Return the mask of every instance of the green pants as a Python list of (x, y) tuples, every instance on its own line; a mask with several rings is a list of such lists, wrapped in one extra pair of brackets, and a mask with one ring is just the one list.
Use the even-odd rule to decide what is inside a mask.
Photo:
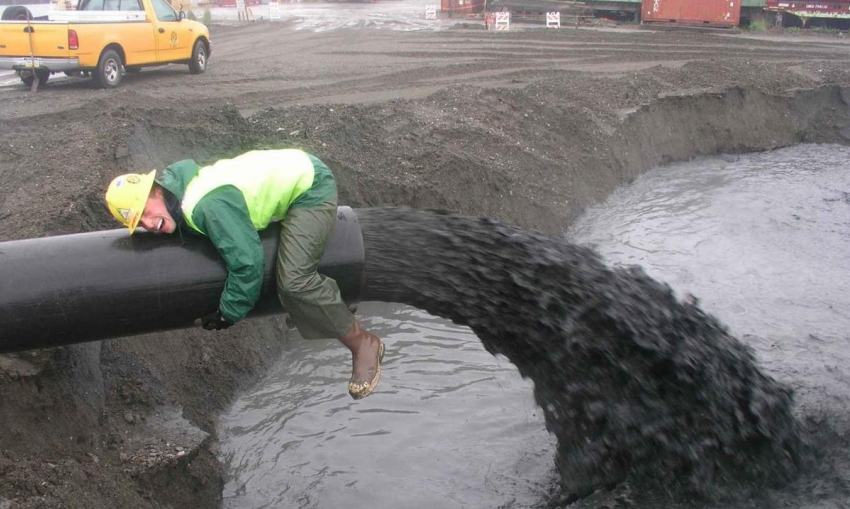
[(317, 269), (326, 247), (329, 236), (334, 227), (337, 216), (337, 195), (335, 194), (319, 205), (302, 208), (295, 207), (290, 209), (281, 224), (280, 240), (276, 260), (276, 275), (279, 300), (305, 339), (340, 338), (350, 330), (354, 317), (342, 299), (337, 283), (333, 279), (317, 273)]

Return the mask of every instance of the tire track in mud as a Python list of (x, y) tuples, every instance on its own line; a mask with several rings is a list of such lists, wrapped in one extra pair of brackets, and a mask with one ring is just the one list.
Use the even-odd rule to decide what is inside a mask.
[[(812, 51), (794, 50), (779, 44), (763, 43), (753, 46), (743, 41), (719, 42), (714, 37), (711, 44), (699, 39), (682, 43), (671, 49), (671, 45), (658, 43), (606, 42), (596, 41), (598, 34), (582, 33), (571, 38), (586, 38), (591, 40), (563, 40), (559, 37), (545, 38), (529, 32), (518, 34), (507, 40), (499, 40), (479, 32), (448, 32), (423, 36), (419, 34), (412, 40), (393, 41), (393, 51), (367, 50), (357, 43), (329, 51), (323, 51), (321, 55), (330, 59), (344, 59), (401, 62), (407, 61), (413, 68), (344, 80), (321, 87), (289, 89), (281, 105), (329, 103), (367, 103), (403, 98), (421, 98), (446, 85), (456, 82), (484, 88), (491, 87), (515, 88), (550, 77), (555, 73), (573, 71), (614, 75), (636, 71), (657, 65), (680, 67), (691, 61), (703, 61), (722, 54), (729, 59), (758, 58), (766, 60), (790, 61), (812, 59)], [(840, 48), (817, 46), (824, 58), (848, 60)], [(252, 91), (247, 98), (250, 102), (262, 95), (262, 91)], [(248, 112), (258, 111), (263, 105), (253, 103)]]
[[(403, 57), (413, 59), (431, 59), (456, 58), (460, 60), (488, 58), (500, 61), (522, 60), (526, 62), (547, 61), (563, 59), (584, 58), (610, 59), (614, 61), (621, 61), (625, 59), (648, 60), (657, 60), (665, 57), (694, 60), (703, 59), (714, 56), (716, 52), (687, 48), (649, 53), (639, 50), (618, 48), (614, 49), (583, 48), (572, 50), (568, 53), (558, 52), (548, 49), (546, 51), (529, 49), (525, 51), (511, 47), (500, 52), (491, 48), (483, 49), (472, 52), (466, 49), (442, 49), (434, 51), (384, 52), (335, 52), (334, 55)], [(785, 51), (759, 55), (759, 60), (778, 59), (789, 59), (809, 57), (809, 53)], [(732, 58), (752, 58), (752, 54), (746, 50), (726, 52), (725, 57)]]
[[(494, 35), (481, 31), (447, 31), (435, 33), (343, 30), (315, 33), (294, 30), (286, 23), (241, 27), (213, 27), (214, 50), (209, 71), (201, 76), (191, 76), (180, 66), (152, 69), (127, 77), (121, 88), (113, 91), (93, 91), (91, 95), (110, 98), (117, 105), (130, 105), (135, 97), (145, 97), (148, 103), (163, 105), (189, 101), (202, 105), (215, 105), (225, 101), (236, 103), (240, 110), (250, 113), (266, 107), (296, 104), (376, 102), (423, 97), (456, 83), (484, 88), (500, 87), (513, 88), (524, 86), (518, 81), (535, 82), (553, 75), (580, 72), (590, 76), (631, 72), (665, 62), (677, 67), (693, 61), (728, 62), (770, 60), (782, 65), (815, 61), (848, 62), (843, 45), (814, 43), (783, 43), (694, 34), (596, 32), (590, 30), (568, 31), (528, 31)], [(72, 79), (48, 85), (39, 97), (50, 97), (51, 106), (26, 94), (22, 85), (0, 90), (8, 99), (5, 117), (60, 110), (90, 102), (88, 82)]]

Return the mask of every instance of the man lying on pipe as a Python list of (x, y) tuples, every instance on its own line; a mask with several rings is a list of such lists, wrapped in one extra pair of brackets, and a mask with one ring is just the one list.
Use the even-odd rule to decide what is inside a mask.
[(178, 161), (158, 173), (122, 175), (113, 180), (106, 191), (106, 202), (113, 216), (133, 233), (138, 224), (151, 232), (172, 233), (185, 228), (208, 237), (226, 262), (228, 274), (218, 309), (201, 318), (201, 325), (208, 330), (224, 329), (244, 318), (258, 301), (262, 285), (264, 257), (258, 232), (277, 220), (282, 223), (276, 262), (277, 289), (280, 301), (305, 339), (337, 338), (351, 351), (353, 366), (348, 392), (356, 400), (373, 393), (380, 378), (384, 347), (379, 338), (362, 328), (343, 301), (336, 281), (316, 272), (336, 220), (337, 206), (337, 187), (331, 171), (318, 158), (297, 149), (253, 151), (200, 168), (193, 160)]

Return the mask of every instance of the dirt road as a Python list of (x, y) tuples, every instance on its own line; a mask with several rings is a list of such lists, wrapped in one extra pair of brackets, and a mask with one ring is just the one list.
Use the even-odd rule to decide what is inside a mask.
[[(86, 106), (93, 100), (108, 99), (112, 107), (124, 105), (159, 107), (191, 103), (193, 107), (220, 106), (224, 101), (233, 103), (244, 115), (263, 108), (313, 104), (354, 103), (374, 103), (397, 99), (421, 98), (451, 86), (522, 88), (547, 79), (578, 75), (613, 78), (655, 67), (676, 69), (693, 62), (709, 62), (717, 66), (718, 74), (696, 77), (692, 88), (723, 87), (737, 78), (745, 83), (773, 81), (759, 67), (767, 62), (776, 75), (802, 75), (816, 82), (824, 79), (819, 64), (848, 60), (848, 47), (834, 39), (805, 39), (782, 37), (766, 40), (676, 32), (574, 30), (546, 31), (541, 29), (497, 34), (479, 30), (452, 30), (440, 32), (415, 32), (348, 29), (318, 32), (299, 30), (297, 23), (258, 23), (250, 25), (213, 27), (213, 60), (205, 76), (189, 77), (184, 66), (154, 68), (137, 75), (127, 75), (122, 87), (114, 91), (94, 90), (88, 80), (68, 80), (53, 83), (38, 95), (26, 94), (23, 84), (4, 89), (3, 118), (18, 118)], [(728, 75), (741, 62), (754, 68), (735, 77)]]
[[(702, 154), (769, 149), (804, 141), (847, 142), (848, 46), (833, 38), (773, 37), (769, 40), (695, 33), (624, 30), (528, 30), (491, 34), (472, 26), (442, 31), (344, 29), (313, 32), (293, 21), (212, 27), (213, 51), (207, 74), (192, 77), (184, 66), (170, 66), (128, 75), (118, 90), (99, 90), (83, 79), (56, 80), (34, 95), (19, 84), (0, 88), (0, 241), (116, 227), (102, 203), (101, 192), (115, 175), (132, 170), (149, 170), (189, 156), (203, 163), (251, 148), (297, 146), (317, 154), (333, 168), (341, 185), (341, 202), (356, 206), (395, 204), (450, 209), (552, 233), (561, 232), (579, 212), (651, 166)], [(172, 333), (0, 358), (0, 420), (7, 431), (0, 436), (0, 507), (215, 507), (223, 475), (215, 458), (215, 416), (242, 386), (261, 374), (277, 354), (281, 325), (273, 320), (259, 320), (227, 332), (221, 341), (209, 342), (198, 332)], [(170, 443), (176, 419), (191, 438), (190, 454), (161, 461), (148, 461), (151, 444)]]

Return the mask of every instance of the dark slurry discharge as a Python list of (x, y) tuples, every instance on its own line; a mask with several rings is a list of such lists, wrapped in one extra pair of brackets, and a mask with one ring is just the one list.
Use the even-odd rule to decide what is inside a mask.
[(722, 498), (735, 496), (736, 488), (783, 483), (793, 477), (809, 456), (809, 447), (793, 414), (791, 391), (759, 370), (750, 349), (731, 336), (717, 320), (690, 304), (677, 301), (670, 287), (653, 280), (638, 268), (608, 268), (594, 251), (565, 241), (519, 230), (488, 220), (477, 220), (446, 213), (391, 208), (359, 209), (366, 250), (367, 286), (365, 299), (406, 303), (472, 328), (491, 354), (504, 354), (535, 384), (535, 400), (543, 408), (548, 428), (558, 439), (557, 463), (565, 492), (578, 496), (625, 479), (672, 492)]

